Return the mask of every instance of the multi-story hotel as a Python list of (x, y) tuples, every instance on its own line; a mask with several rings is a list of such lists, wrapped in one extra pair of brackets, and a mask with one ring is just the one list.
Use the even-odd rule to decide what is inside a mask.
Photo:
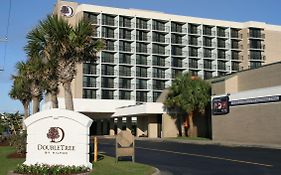
[(99, 59), (95, 62), (88, 62), (81, 65), (77, 65), (78, 74), (73, 83), (73, 93), (75, 100), (75, 110), (97, 117), (112, 117), (118, 107), (134, 105), (138, 102), (156, 102), (163, 89), (169, 87), (176, 76), (183, 72), (189, 72), (194, 75), (207, 79), (237, 72), (244, 69), (261, 67), (259, 66), (281, 60), (281, 26), (271, 25), (261, 22), (235, 22), (191, 17), (168, 14), (160, 12), (135, 9), (124, 9), (100, 6), (63, 1), (58, 1), (54, 12), (63, 16), (72, 24), (83, 18), (88, 19), (96, 30), (96, 34), (93, 39), (104, 39), (106, 44), (106, 48), (98, 54)]

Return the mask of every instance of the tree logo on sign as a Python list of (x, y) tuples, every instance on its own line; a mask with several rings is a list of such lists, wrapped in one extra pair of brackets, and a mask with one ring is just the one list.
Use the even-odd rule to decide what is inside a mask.
[(50, 127), (50, 128), (47, 134), (47, 138), (51, 139), (51, 142), (56, 143), (57, 143), (61, 142), (64, 138), (64, 132), (62, 128), (58, 127)]

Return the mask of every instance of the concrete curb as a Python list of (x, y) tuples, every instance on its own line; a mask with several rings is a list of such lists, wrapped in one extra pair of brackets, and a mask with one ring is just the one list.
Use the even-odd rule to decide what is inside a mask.
[(154, 167), (155, 171), (152, 175), (161, 175), (161, 173), (159, 169)]

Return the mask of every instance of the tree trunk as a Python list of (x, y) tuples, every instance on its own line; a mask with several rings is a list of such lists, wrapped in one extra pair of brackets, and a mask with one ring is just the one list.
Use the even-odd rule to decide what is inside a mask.
[(65, 108), (69, 110), (74, 110), (73, 101), (72, 93), (71, 88), (71, 82), (67, 82), (63, 84), (64, 89), (65, 93)]
[(52, 109), (53, 108), (58, 108), (58, 102), (57, 95), (57, 91), (52, 91), (51, 94)]
[[(24, 108), (24, 116), (23, 120), (25, 120), (29, 115), (29, 104), (30, 103), (26, 102), (23, 104)], [(22, 126), (23, 130), (26, 130), (26, 126), (25, 126), (24, 122), (22, 122)]]
[(188, 136), (193, 137), (194, 137), (194, 131), (193, 133), (194, 128), (193, 117), (193, 112), (189, 112), (188, 115), (188, 120), (189, 124), (188, 131)]
[(37, 113), (38, 111), (39, 113), (39, 105), (40, 101), (39, 98), (41, 97), (38, 96), (36, 97), (32, 97), (33, 105), (33, 114)]

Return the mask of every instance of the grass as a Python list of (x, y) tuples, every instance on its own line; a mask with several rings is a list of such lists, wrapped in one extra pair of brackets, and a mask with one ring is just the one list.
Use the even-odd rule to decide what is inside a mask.
[[(99, 161), (95, 162), (93, 167), (93, 171), (90, 175), (105, 175), (103, 174), (110, 175), (149, 175), (153, 173), (154, 172), (154, 168), (148, 165), (137, 163), (133, 163), (129, 161), (120, 161), (117, 163), (115, 163), (115, 158), (114, 158), (107, 156), (101, 155)], [(0, 175), (5, 175), (10, 171), (16, 168), (17, 165), (23, 163), (25, 159), (10, 159), (6, 158), (7, 155), (14, 152), (16, 150), (12, 147), (4, 146), (0, 146)]]
[(5, 175), (10, 171), (14, 169), (17, 165), (23, 163), (24, 161), (24, 159), (10, 159), (6, 158), (7, 155), (14, 152), (15, 150), (15, 148), (6, 146), (1, 146), (0, 149), (0, 175)]

